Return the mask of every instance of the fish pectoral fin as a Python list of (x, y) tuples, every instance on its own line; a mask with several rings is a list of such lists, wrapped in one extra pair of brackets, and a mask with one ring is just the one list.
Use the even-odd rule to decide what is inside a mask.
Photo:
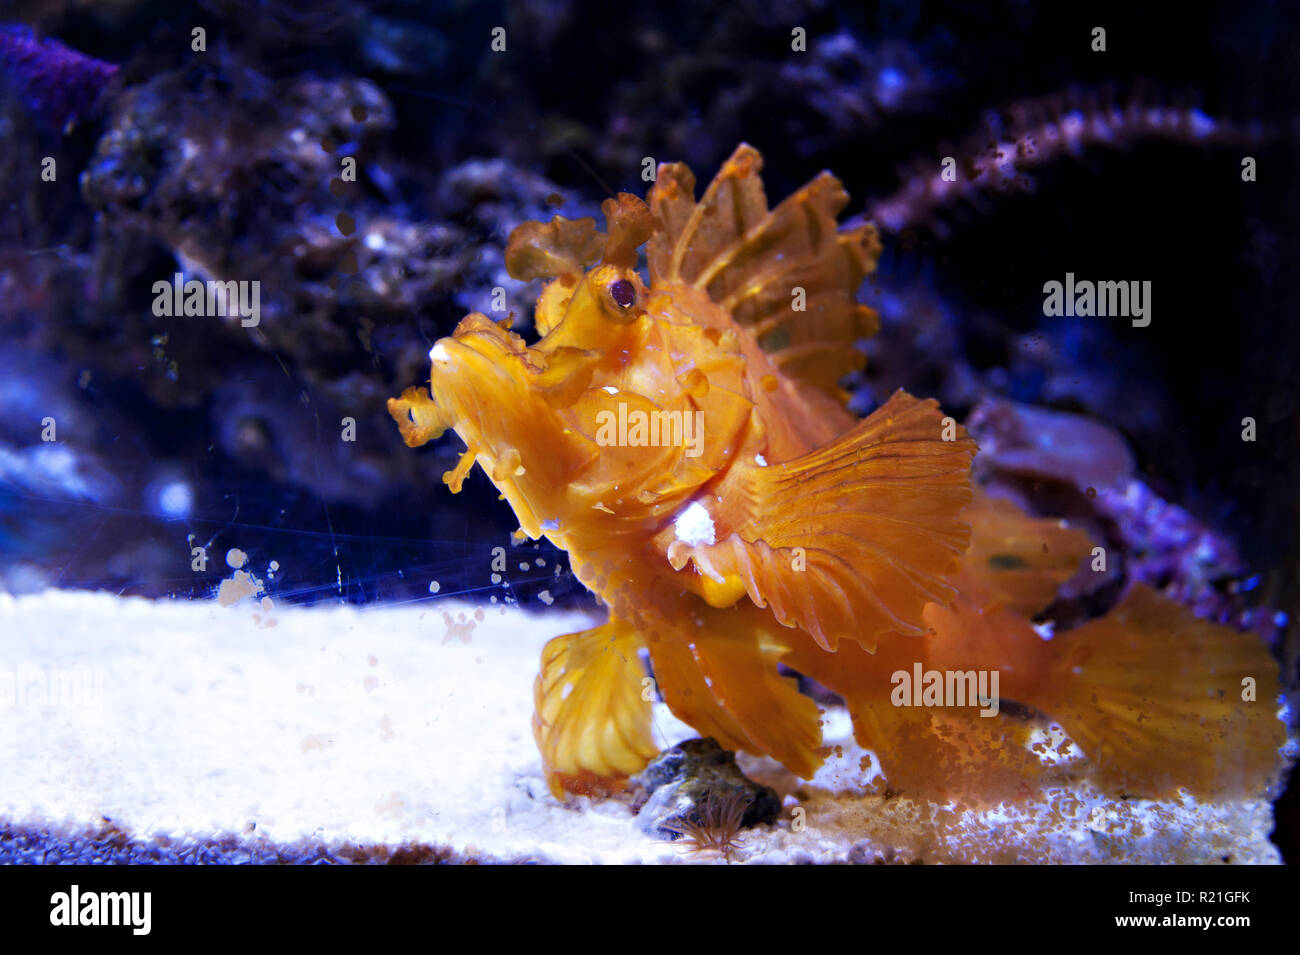
[(643, 698), (643, 681), (648, 677), (638, 655), (644, 645), (633, 629), (620, 621), (613, 619), (600, 627), (556, 637), (543, 647), (540, 670), (534, 684), (533, 734), (542, 755), (549, 786), (558, 799), (566, 792), (589, 793), (618, 790), (628, 776), (640, 770), (659, 751), (651, 736), (651, 703)]
[(1094, 780), (1106, 790), (1153, 798), (1172, 794), (1182, 787), (1201, 797), (1259, 796), (1273, 784), (1283, 764), (1278, 750), (1285, 742), (1285, 728), (1277, 716), (1279, 687), (1278, 666), (1258, 636), (1197, 618), (1189, 609), (1138, 583), (1108, 614), (1056, 635), (1051, 644), (1059, 647), (1054, 680), (1047, 681), (1043, 698), (1026, 700), (1057, 720), (1092, 763)]
[(833, 651), (845, 637), (872, 651), (882, 633), (921, 633), (923, 607), (930, 602), (949, 603), (956, 595), (947, 578), (967, 545), (969, 531), (958, 515), (971, 499), (969, 471), (976, 444), (952, 421), (946, 423), (935, 401), (921, 401), (899, 391), (883, 406), (837, 440), (809, 454), (778, 466), (746, 468), (730, 486), (719, 492), (728, 506), (721, 539), (712, 544), (671, 543), (667, 557), (679, 571), (691, 561), (717, 598), (738, 598), (740, 583), (756, 606), (771, 607), (778, 622), (807, 631), (824, 649)]

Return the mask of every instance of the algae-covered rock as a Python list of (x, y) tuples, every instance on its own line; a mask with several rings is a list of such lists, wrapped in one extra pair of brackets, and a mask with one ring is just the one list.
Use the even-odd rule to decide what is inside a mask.
[(684, 827), (707, 825), (707, 807), (746, 804), (739, 828), (747, 828), (775, 822), (782, 804), (774, 790), (748, 779), (737, 766), (734, 753), (723, 749), (712, 737), (687, 740), (660, 753), (632, 782), (639, 811), (638, 820), (641, 828), (649, 835), (675, 840), (681, 838)]

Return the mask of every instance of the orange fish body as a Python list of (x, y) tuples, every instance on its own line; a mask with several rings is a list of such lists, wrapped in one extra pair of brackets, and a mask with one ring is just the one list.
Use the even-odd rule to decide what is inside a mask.
[[(771, 756), (806, 778), (822, 763), (819, 710), (777, 666), (783, 662), (845, 696), (861, 744), (877, 752), (890, 785), (928, 795), (1019, 793), (1046, 771), (1032, 747), (1033, 712), (1057, 718), (1089, 757), (1099, 782), (1156, 793), (1187, 785), (1209, 792), (1262, 787), (1275, 771), (1283, 727), (1273, 714), (1277, 668), (1257, 639), (1206, 623), (1138, 587), (1111, 614), (1049, 641), (1030, 624), (1089, 551), (1087, 536), (971, 491), (969, 468), (976, 444), (935, 405), (900, 392), (861, 422), (846, 411), (838, 381), (863, 363), (854, 343), (876, 330), (876, 316), (854, 298), (881, 251), (874, 227), (836, 228), (848, 195), (826, 172), (771, 210), (766, 206), (758, 152), (742, 144), (697, 202), (689, 169), (662, 165), (647, 204), (627, 193), (605, 203), (607, 235), (588, 220), (525, 223), (511, 237), (505, 262), (515, 278), (551, 277), (537, 303), (534, 346), (477, 312), (431, 349), (430, 391), (413, 387), (388, 405), (407, 443), (415, 447), (453, 427), (468, 448), (446, 481), (455, 492), (476, 460), (497, 485), (529, 537), (545, 536), (569, 553), (573, 571), (611, 610), (607, 624), (548, 642), (535, 688), (534, 732), (555, 794), (614, 789), (656, 754), (640, 652), (647, 650), (662, 698), (679, 718), (728, 747)], [(985, 719), (973, 705), (898, 706), (896, 675), (918, 664), (929, 670), (996, 670), (1016, 712)], [(1188, 674), (1164, 687), (1152, 678), (1171, 652)], [(1257, 680), (1257, 704), (1238, 701), (1244, 676)], [(645, 244), (650, 284), (635, 269)], [(1172, 739), (1182, 744), (1182, 759), (1161, 746)]]

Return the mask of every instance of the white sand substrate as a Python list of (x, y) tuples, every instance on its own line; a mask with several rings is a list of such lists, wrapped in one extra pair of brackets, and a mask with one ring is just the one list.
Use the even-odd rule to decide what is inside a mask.
[[(565, 863), (643, 863), (712, 861), (642, 834), (626, 799), (555, 801), (545, 784), (530, 728), (532, 684), (541, 646), (549, 637), (593, 625), (585, 615), (473, 606), (436, 598), (404, 606), (268, 608), (246, 600), (230, 608), (213, 601), (153, 601), (98, 593), (51, 591), (19, 597), (0, 595), (0, 861), (527, 861)], [(1192, 800), (1112, 802), (1085, 788), (1048, 790), (1032, 802), (964, 813), (871, 792), (872, 765), (853, 742), (845, 712), (831, 706), (825, 713), (827, 744), (837, 749), (813, 781), (796, 780), (771, 760), (742, 757), (741, 766), (782, 795), (786, 807), (779, 824), (749, 831), (732, 862), (1134, 862), (1277, 863), (1270, 804), (1263, 800), (1217, 805)], [(695, 734), (658, 704), (655, 731), (665, 747)]]

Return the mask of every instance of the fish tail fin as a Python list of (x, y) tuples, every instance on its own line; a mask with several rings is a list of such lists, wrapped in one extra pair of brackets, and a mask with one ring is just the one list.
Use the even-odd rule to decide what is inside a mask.
[(554, 638), (543, 647), (540, 671), (534, 683), (535, 713), (532, 721), (534, 737), (542, 755), (549, 788), (558, 799), (567, 792), (591, 794), (620, 790), (627, 776), (639, 771), (658, 752), (651, 735), (651, 707), (642, 690), (646, 675), (638, 654), (643, 645), (633, 629), (613, 618), (602, 626)]
[(1279, 687), (1278, 666), (1258, 637), (1195, 617), (1190, 610), (1143, 585), (1135, 585), (1109, 614), (1054, 637), (1059, 647), (1053, 673), (1044, 683), (1045, 696), (1029, 701), (1054, 718), (1090, 759), (1094, 780), (1105, 789), (1151, 798), (1172, 795), (1181, 787), (1205, 798), (1259, 795), (1271, 786), (1281, 766), (1279, 751), (1285, 740), (1285, 728), (1277, 716)]

